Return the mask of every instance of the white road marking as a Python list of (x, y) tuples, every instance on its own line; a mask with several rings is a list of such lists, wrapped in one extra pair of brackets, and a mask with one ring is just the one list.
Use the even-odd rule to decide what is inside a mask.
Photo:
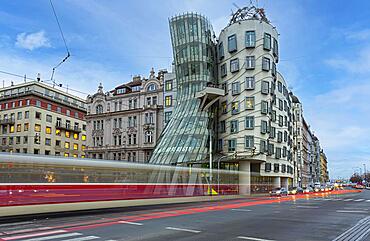
[(298, 208), (320, 208), (317, 206), (295, 206)]
[(274, 241), (276, 240), (264, 239), (251, 237), (239, 236), (236, 238), (241, 239), (247, 240), (260, 241)]
[(56, 231), (43, 232), (30, 234), (16, 236), (8, 237), (4, 237), (0, 239), (7, 241), (10, 240), (12, 240), (27, 238), (32, 237), (43, 236), (51, 234), (63, 233), (67, 233), (67, 231), (65, 230), (54, 230)]
[(87, 237), (73, 238), (75, 239), (61, 240), (64, 241), (83, 241), (95, 239), (96, 239), (100, 238), (96, 236), (87, 236)]
[(343, 201), (347, 202), (348, 201), (352, 201), (354, 199), (346, 199)]
[(52, 229), (54, 228), (50, 227), (38, 227), (40, 228), (25, 229), (10, 231), (3, 231), (4, 234), (15, 234), (29, 232), (40, 231)]
[(338, 210), (335, 212), (342, 213), (367, 213), (367, 211), (357, 210)]
[(28, 239), (22, 241), (42, 241), (46, 240), (62, 238), (76, 236), (83, 235), (80, 233), (65, 233), (67, 234), (63, 234), (48, 236), (43, 237)]
[(120, 223), (125, 224), (136, 225), (141, 226), (144, 224), (140, 223), (125, 221), (118, 221)]
[(165, 228), (169, 230), (182, 231), (194, 233), (198, 233), (202, 232), (198, 230), (187, 229), (172, 227), (167, 227)]
[(358, 200), (353, 200), (356, 202), (364, 201), (364, 199), (356, 199)]
[(253, 210), (245, 209), (230, 209), (233, 211), (242, 211), (249, 212)]
[(29, 222), (31, 221), (28, 222), (19, 222), (15, 223), (1, 224), (0, 227), (17, 226), (16, 225), (30, 224), (34, 222)]

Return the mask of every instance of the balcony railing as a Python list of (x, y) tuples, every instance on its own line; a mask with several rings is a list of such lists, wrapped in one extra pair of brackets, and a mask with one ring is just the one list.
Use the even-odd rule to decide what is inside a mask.
[(71, 126), (70, 124), (65, 123), (57, 122), (55, 126), (56, 128), (69, 131), (77, 132), (81, 132), (81, 128), (75, 126)]
[(0, 125), (14, 124), (15, 123), (15, 119), (13, 118), (8, 118), (4, 119), (1, 119), (0, 121)]

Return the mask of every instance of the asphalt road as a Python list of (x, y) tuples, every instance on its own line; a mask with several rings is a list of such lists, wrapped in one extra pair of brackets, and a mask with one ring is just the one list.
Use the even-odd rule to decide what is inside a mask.
[(104, 240), (108, 241), (119, 240), (131, 240), (170, 241), (174, 240), (209, 241), (234, 241), (251, 240), (260, 241), (277, 240), (286, 241), (311, 240), (315, 241), (324, 240), (370, 240), (370, 190), (365, 190), (360, 193), (351, 193), (336, 195), (329, 195), (325, 194), (296, 197), (280, 198), (261, 197), (202, 203), (181, 204), (119, 209), (119, 210), (68, 215), (61, 215), (32, 219), (4, 221), (0, 224), (0, 240), (29, 241), (47, 241), (51, 240), (66, 241)]

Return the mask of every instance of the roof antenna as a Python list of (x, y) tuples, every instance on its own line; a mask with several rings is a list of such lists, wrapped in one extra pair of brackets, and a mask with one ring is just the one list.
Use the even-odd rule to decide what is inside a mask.
[(65, 58), (52, 69), (51, 81), (53, 82), (53, 87), (56, 85), (55, 81), (53, 80), (56, 68), (57, 68), (62, 64), (71, 56), (65, 39), (63, 32), (58, 19), (54, 6), (52, 2), (52, 0), (50, 0), (50, 2), (53, 12), (54, 15), (60, 32), (61, 34), (62, 39), (64, 43), (67, 54)]

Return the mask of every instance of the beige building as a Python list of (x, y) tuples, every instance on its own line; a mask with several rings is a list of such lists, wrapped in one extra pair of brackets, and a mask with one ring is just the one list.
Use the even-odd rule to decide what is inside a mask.
[(329, 174), (327, 166), (327, 159), (326, 155), (323, 150), (321, 150), (320, 155), (320, 182), (323, 183), (327, 182), (331, 179), (329, 179)]
[(84, 120), (86, 112), (86, 105), (84, 100), (75, 96), (38, 81), (33, 81), (7, 87), (0, 89), (0, 115), (1, 151), (6, 152), (26, 153), (72, 157), (85, 157), (84, 153), (86, 137), (86, 125)]
[[(163, 83), (164, 75), (167, 71), (160, 71), (156, 77), (153, 68), (148, 79), (139, 76), (133, 77), (132, 81), (118, 86), (112, 90), (105, 93), (101, 84), (94, 95), (87, 97), (88, 110), (86, 118), (87, 122), (88, 143), (87, 152), (90, 158), (114, 160), (124, 160), (136, 162), (147, 162), (163, 129), (163, 105), (164, 101), (163, 88)], [(172, 98), (165, 102), (168, 108), (173, 104)]]

